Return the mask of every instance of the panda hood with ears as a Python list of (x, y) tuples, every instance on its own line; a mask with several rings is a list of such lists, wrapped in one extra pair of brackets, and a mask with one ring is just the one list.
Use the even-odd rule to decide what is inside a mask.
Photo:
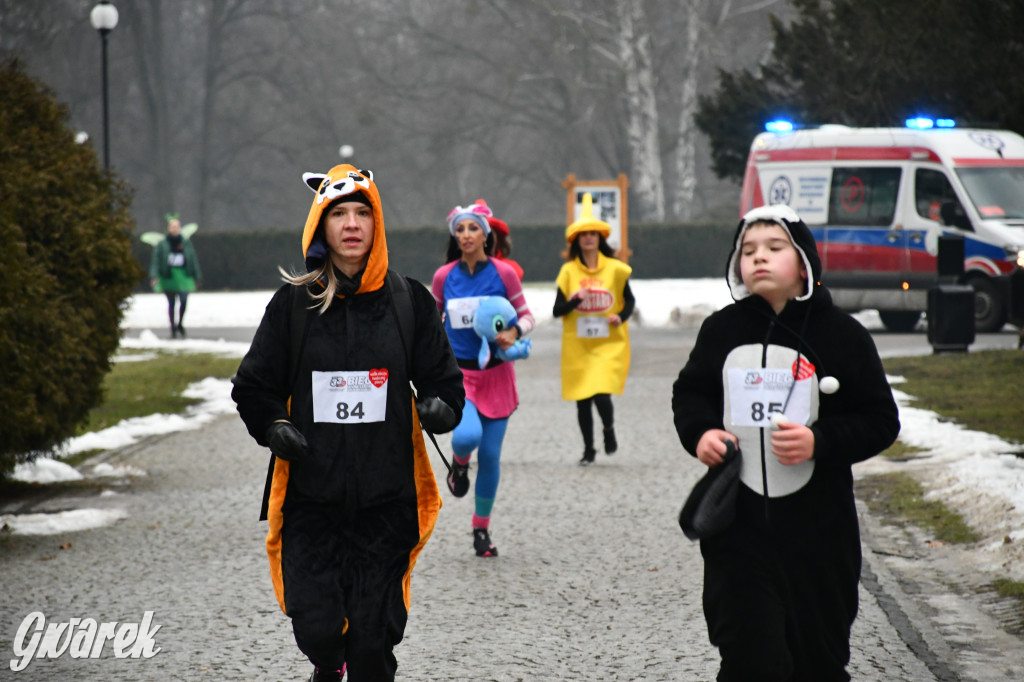
[(726, 276), (732, 298), (738, 302), (752, 295), (741, 279), (739, 268), (739, 258), (743, 237), (748, 226), (758, 222), (769, 222), (778, 224), (786, 231), (797, 250), (808, 274), (806, 290), (795, 300), (802, 301), (811, 298), (815, 287), (819, 287), (822, 267), (814, 238), (809, 229), (792, 208), (786, 205), (759, 206), (745, 214), (738, 225), (732, 250), (728, 260)]
[(328, 173), (303, 173), (303, 180), (316, 195), (311, 206), (302, 235), (302, 248), (307, 271), (317, 270), (329, 257), (327, 245), (321, 225), (323, 215), (332, 203), (350, 195), (354, 201), (368, 202), (373, 212), (374, 226), (374, 239), (360, 283), (357, 294), (377, 290), (383, 286), (388, 267), (388, 256), (381, 200), (371, 171), (359, 170), (347, 163), (333, 167)]

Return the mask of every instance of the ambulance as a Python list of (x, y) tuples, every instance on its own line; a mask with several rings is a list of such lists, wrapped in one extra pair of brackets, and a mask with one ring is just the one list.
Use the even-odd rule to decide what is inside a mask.
[(939, 282), (939, 235), (960, 235), (963, 239), (964, 281), (975, 290), (975, 331), (999, 331), (1007, 321), (1017, 324), (1024, 295), (1024, 137), (1009, 131), (959, 128), (950, 120), (911, 119), (906, 128), (855, 128), (837, 125), (788, 130), (776, 122), (774, 131), (756, 136), (750, 150), (741, 195), (741, 213), (765, 204), (788, 204), (803, 218), (815, 237), (823, 266), (822, 283), (829, 288), (837, 305), (849, 311), (876, 309), (888, 330), (912, 331), (927, 307), (927, 291)]

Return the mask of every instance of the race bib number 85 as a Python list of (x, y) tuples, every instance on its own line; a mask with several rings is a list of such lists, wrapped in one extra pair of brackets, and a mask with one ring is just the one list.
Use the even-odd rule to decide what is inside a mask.
[(312, 387), (314, 422), (349, 424), (379, 422), (384, 421), (386, 412), (388, 377), (388, 369), (373, 369), (361, 371), (312, 372)]
[(794, 383), (792, 373), (786, 370), (759, 368), (728, 368), (728, 386), (731, 410), (730, 419), (732, 424), (739, 426), (769, 427), (772, 414), (784, 412), (789, 421), (806, 425), (810, 415), (810, 393), (812, 381), (808, 378)]

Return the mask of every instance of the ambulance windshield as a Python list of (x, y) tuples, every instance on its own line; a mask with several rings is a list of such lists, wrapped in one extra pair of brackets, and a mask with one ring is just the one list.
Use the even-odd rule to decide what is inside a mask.
[(983, 219), (1008, 220), (1024, 220), (1024, 167), (1016, 166), (1002, 167), (957, 167), (956, 172), (964, 186), (978, 212)]

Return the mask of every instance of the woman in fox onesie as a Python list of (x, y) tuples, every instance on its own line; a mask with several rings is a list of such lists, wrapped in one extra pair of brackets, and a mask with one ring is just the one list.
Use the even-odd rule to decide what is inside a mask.
[(428, 289), (389, 270), (380, 197), (371, 172), (340, 164), (325, 174), (306, 173), (303, 180), (316, 193), (301, 238), (307, 273), (283, 277), (287, 283), (274, 294), (234, 379), (232, 397), (251, 436), (272, 451), (271, 471), (264, 503), (270, 525), (266, 543), (275, 593), (281, 607), (291, 619), (296, 642), (315, 667), (311, 680), (340, 680), (347, 667), (350, 682), (394, 680), (397, 664), (392, 648), (401, 641), (407, 620), (411, 571), (435, 524), (441, 501), (420, 430), (448, 432), (459, 422), (464, 402), (462, 378)]
[(578, 422), (584, 442), (584, 452), (580, 464), (591, 464), (595, 458), (592, 405), (596, 406), (603, 428), (604, 451), (610, 455), (617, 450), (611, 394), (622, 395), (630, 364), (630, 345), (627, 321), (636, 303), (628, 283), (632, 268), (615, 258), (606, 240), (611, 231), (609, 224), (593, 217), (592, 196), (588, 192), (583, 198), (580, 218), (567, 227), (568, 260), (561, 268), (556, 280), (557, 290), (552, 315), (563, 318), (561, 362), (563, 399), (576, 401)]

